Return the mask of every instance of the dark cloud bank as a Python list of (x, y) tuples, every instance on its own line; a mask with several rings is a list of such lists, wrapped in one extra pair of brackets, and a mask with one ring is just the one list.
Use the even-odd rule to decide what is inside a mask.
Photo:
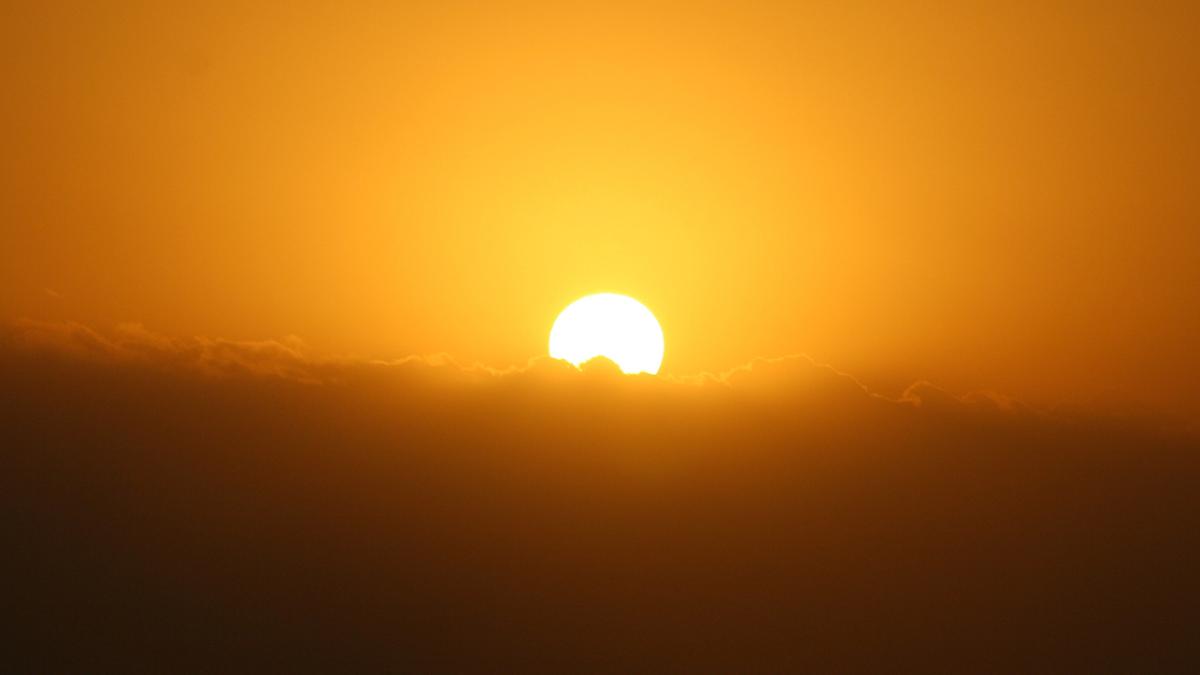
[(250, 343), (165, 338), (131, 325), (104, 337), (82, 327), (22, 322), (0, 332), (0, 407), (9, 653), (20, 670), (351, 670), (386, 671), (833, 672), (1165, 672), (1196, 664), (1200, 550), (1200, 448), (1189, 433), (1082, 411), (1038, 411), (996, 394), (956, 397), (927, 384), (914, 385), (900, 401), (872, 395), (850, 377), (801, 357), (761, 360), (725, 375), (682, 379), (620, 376), (600, 363), (581, 371), (547, 359), (504, 373), (438, 358), (388, 363), (310, 358), (298, 341)]

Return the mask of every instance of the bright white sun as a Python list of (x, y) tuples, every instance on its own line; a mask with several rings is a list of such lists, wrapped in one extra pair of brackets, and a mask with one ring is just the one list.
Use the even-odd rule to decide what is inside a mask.
[(601, 293), (583, 297), (566, 307), (558, 316), (551, 330), (549, 341), (549, 353), (551, 357), (565, 360), (577, 366), (597, 356), (603, 356), (611, 360), (626, 374), (647, 373), (656, 374), (660, 368), (664, 353), (664, 338), (660, 325), (650, 310), (636, 300), (627, 296), (609, 293)]

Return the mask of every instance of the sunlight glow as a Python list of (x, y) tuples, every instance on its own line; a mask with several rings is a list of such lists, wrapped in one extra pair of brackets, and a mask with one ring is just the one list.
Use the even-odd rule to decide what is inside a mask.
[(646, 373), (655, 374), (659, 371), (664, 353), (664, 338), (660, 325), (650, 310), (633, 298), (613, 293), (601, 293), (583, 297), (570, 305), (559, 314), (551, 330), (549, 341), (549, 353), (551, 357), (565, 360), (577, 366), (597, 356), (603, 356), (613, 361), (626, 374)]

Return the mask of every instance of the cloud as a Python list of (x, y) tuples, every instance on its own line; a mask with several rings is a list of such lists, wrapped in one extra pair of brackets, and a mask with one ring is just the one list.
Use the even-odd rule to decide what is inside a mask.
[(300, 380), (314, 380), (316, 362), (307, 356), (305, 346), (299, 338), (290, 336), (282, 340), (252, 341), (237, 341), (196, 337), (181, 339), (156, 334), (135, 323), (120, 324), (109, 336), (102, 336), (91, 328), (72, 322), (54, 323), (20, 320), (5, 326), (0, 336), (0, 343), (11, 352), (73, 358), (95, 363), (138, 364), (214, 374), (226, 373), (269, 374)]
[[(852, 405), (883, 398), (872, 393), (854, 378), (802, 355), (758, 359), (724, 373), (661, 377), (617, 377), (621, 373), (606, 358), (597, 358), (578, 369), (547, 357), (532, 358), (525, 366), (503, 370), (459, 362), (448, 355), (416, 356), (394, 361), (320, 357), (313, 355), (301, 339), (292, 335), (280, 340), (242, 341), (201, 337), (177, 338), (154, 333), (137, 323), (120, 324), (107, 335), (73, 322), (56, 323), (21, 320), (4, 325), (0, 331), (0, 347), (10, 359), (20, 354), (75, 359), (96, 364), (139, 366), (180, 373), (214, 376), (269, 376), (305, 383), (335, 383), (369, 372), (406, 376), (443, 386), (498, 384), (507, 379), (518, 381), (608, 381), (615, 386), (656, 387), (660, 392), (715, 388), (786, 403), (805, 398)], [(912, 385), (896, 403), (921, 408), (952, 409), (983, 408), (1013, 410), (1024, 407), (1012, 400), (995, 394), (973, 393), (962, 398), (923, 382)]]
[(670, 670), (954, 670), (1112, 667), (1167, 663), (1192, 649), (1188, 617), (1196, 603), (1195, 492), (1200, 456), (1194, 439), (1103, 413), (1037, 410), (996, 393), (953, 394), (921, 381), (896, 400), (874, 394), (851, 376), (801, 356), (757, 360), (729, 372), (676, 378), (620, 375), (601, 361), (581, 369), (544, 357), (505, 371), (459, 362), (445, 355), (386, 361), (316, 356), (298, 339), (255, 341), (165, 337), (133, 323), (102, 333), (81, 325), (22, 321), (0, 329), (0, 503), (9, 569), (9, 612), (19, 620), (17, 663), (96, 669), (280, 669), (457, 671)]
[(959, 396), (924, 380), (913, 383), (896, 400), (874, 393), (852, 376), (802, 355), (756, 359), (731, 371), (684, 376), (622, 376), (614, 364), (600, 357), (578, 369), (549, 357), (537, 357), (520, 367), (497, 369), (478, 364), (465, 364), (446, 354), (414, 356), (392, 361), (317, 356), (295, 335), (276, 340), (245, 341), (199, 337), (166, 337), (135, 323), (121, 324), (105, 335), (78, 323), (20, 320), (0, 326), (0, 356), (15, 359), (32, 356), (156, 370), (161, 373), (210, 377), (269, 377), (298, 383), (334, 385), (358, 382), (394, 380), (394, 384), (440, 390), (517, 387), (572, 387), (653, 390), (662, 401), (718, 395), (751, 403), (764, 410), (786, 408), (799, 418), (837, 411), (862, 414), (884, 411), (896, 414), (1003, 416), (1015, 421), (1067, 424), (1083, 421), (1142, 427), (1145, 432), (1188, 433), (1187, 425), (1143, 407), (1117, 404), (1111, 395), (1088, 407), (1069, 406), (1040, 410), (997, 391), (973, 391)]

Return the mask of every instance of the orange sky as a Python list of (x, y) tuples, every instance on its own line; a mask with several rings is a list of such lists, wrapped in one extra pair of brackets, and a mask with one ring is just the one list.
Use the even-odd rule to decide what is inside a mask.
[(385, 358), (437, 351), (502, 367), (543, 353), (555, 313), (581, 294), (605, 290), (632, 294), (657, 313), (666, 334), (666, 372), (721, 371), (758, 357), (804, 352), (889, 392), (923, 377), (955, 391), (992, 387), (1040, 403), (1081, 400), (1113, 387), (1155, 405), (1200, 415), (1200, 214), (1195, 185), (1200, 165), (1196, 4), (1146, 4), (722, 3), (278, 3), (17, 3), (0, 8), (0, 118), (6, 135), (0, 166), (0, 318), (70, 319), (101, 327), (132, 320), (168, 334), (258, 338), (298, 334), (317, 350)]

